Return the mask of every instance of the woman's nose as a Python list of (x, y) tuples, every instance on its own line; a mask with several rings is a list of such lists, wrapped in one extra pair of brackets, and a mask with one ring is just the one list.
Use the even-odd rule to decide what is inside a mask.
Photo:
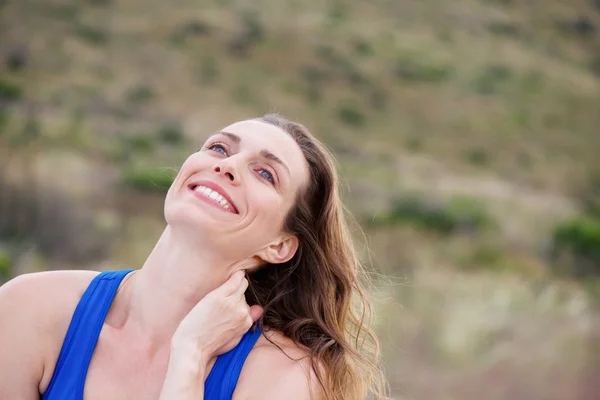
[(239, 174), (237, 168), (235, 164), (231, 158), (229, 158), (220, 161), (213, 166), (213, 172), (220, 175), (224, 175), (231, 183), (235, 184), (239, 184), (240, 180)]

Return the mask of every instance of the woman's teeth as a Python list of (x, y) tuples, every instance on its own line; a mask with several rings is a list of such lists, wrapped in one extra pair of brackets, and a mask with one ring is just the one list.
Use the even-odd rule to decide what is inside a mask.
[(194, 188), (194, 191), (201, 193), (207, 197), (208, 197), (220, 203), (225, 209), (229, 210), (230, 206), (230, 205), (226, 199), (216, 192), (204, 186), (201, 186), (201, 185)]

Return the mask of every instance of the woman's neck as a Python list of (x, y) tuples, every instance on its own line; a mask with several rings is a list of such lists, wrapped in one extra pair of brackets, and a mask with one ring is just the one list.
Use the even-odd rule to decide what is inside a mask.
[(217, 256), (215, 250), (197, 243), (192, 243), (180, 237), (175, 237), (168, 225), (141, 270), (134, 274), (123, 289), (119, 303), (112, 318), (112, 325), (122, 327), (140, 339), (145, 340), (150, 352), (169, 345), (172, 336), (181, 321), (202, 298), (226, 281), (233, 272), (238, 269), (239, 263), (233, 263)]

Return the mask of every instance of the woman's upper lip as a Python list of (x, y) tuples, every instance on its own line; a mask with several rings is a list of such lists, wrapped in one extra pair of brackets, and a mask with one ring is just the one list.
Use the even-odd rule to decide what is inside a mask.
[(235, 214), (240, 214), (235, 204), (231, 198), (225, 190), (219, 185), (211, 181), (203, 180), (197, 180), (199, 181), (194, 181), (189, 184), (188, 188), (193, 190), (196, 186), (204, 186), (216, 192), (226, 199), (232, 208)]

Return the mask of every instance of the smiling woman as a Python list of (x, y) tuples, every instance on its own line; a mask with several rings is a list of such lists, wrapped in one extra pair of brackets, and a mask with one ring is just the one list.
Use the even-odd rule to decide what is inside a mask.
[(61, 271), (22, 275), (0, 288), (0, 325), (0, 340), (5, 350), (0, 357), (0, 398), (43, 399), (232, 399), (345, 399), (384, 398), (386, 386), (379, 365), (378, 343), (365, 322), (370, 308), (361, 286), (360, 266), (351, 242), (338, 193), (338, 180), (330, 153), (302, 126), (274, 114), (235, 123), (212, 135), (203, 147), (184, 162), (165, 199), (166, 229), (141, 269), (122, 271)]

